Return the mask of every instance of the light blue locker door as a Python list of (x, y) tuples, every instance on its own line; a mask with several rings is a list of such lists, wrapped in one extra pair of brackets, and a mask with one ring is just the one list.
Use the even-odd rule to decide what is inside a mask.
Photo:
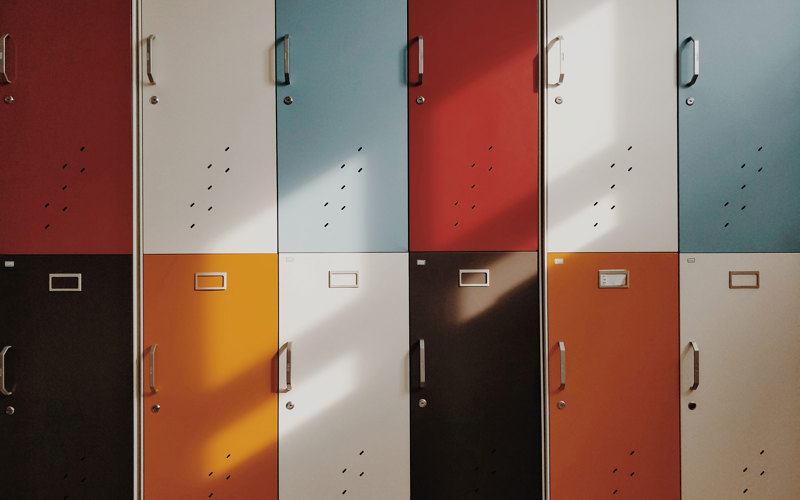
[(797, 61), (800, 51), (800, 3), (796, 0), (680, 0), (678, 46), (680, 64), (679, 127), (680, 252), (800, 252), (800, 113), (800, 65)]
[(276, 60), (278, 135), (279, 252), (406, 252), (408, 247), (407, 156), (406, 24), (407, 8), (405, 0), (278, 0), (276, 8)]

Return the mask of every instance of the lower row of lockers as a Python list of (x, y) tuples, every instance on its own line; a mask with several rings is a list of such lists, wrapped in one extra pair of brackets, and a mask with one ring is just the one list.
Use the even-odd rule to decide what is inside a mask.
[[(800, 254), (548, 254), (546, 342), (540, 336), (538, 254), (534, 252), (469, 253), (190, 255), (144, 255), (142, 269), (142, 348), (133, 347), (132, 256), (4, 256), (2, 274), (5, 300), (1, 301), (0, 412), (2, 498), (116, 498), (131, 498), (137, 469), (134, 464), (135, 401), (141, 402), (143, 495), (151, 499), (192, 498), (371, 499), (540, 498), (542, 489), (542, 435), (547, 428), (549, 492), (552, 499), (620, 498), (692, 499), (748, 497), (778, 499), (800, 496), (800, 479), (793, 468), (800, 460), (800, 336)], [(546, 346), (549, 371), (546, 397), (541, 395), (541, 345)], [(142, 392), (132, 398), (134, 358), (141, 362)]]

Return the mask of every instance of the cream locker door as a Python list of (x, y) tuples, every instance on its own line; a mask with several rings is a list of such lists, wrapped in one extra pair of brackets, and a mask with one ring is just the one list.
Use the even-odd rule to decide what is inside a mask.
[(274, 74), (274, 0), (247, 0), (232, 2), (205, 0), (144, 0), (142, 4), (140, 82), (141, 86), (144, 250), (148, 253), (276, 253), (277, 247), (275, 91)]
[[(800, 475), (797, 470), (800, 459), (800, 296), (800, 254), (681, 254), (681, 384), (682, 488), (683, 500), (750, 498), (776, 500), (800, 498)], [(699, 350), (699, 378), (695, 380), (695, 356), (692, 341)]]
[(284, 500), (302, 500), (331, 498), (405, 500), (409, 499), (409, 415), (408, 362), (408, 254), (280, 254), (279, 331), (281, 348), (279, 352), (279, 499)]
[(677, 250), (677, 202), (676, 5), (674, 0), (560, 0), (548, 2), (547, 21), (546, 131), (547, 143), (547, 227), (550, 252), (660, 252)]

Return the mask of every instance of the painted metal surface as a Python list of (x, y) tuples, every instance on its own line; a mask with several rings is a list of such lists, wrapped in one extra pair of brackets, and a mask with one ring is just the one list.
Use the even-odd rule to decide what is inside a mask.
[(132, 252), (132, 178), (131, 3), (123, 0), (88, 0), (77, 5), (38, 1), (8, 1), (0, 3), (0, 35), (5, 35), (3, 64), (8, 80), (0, 74), (0, 99), (0, 118), (2, 122), (0, 186), (0, 252), (32, 254), (123, 254)]
[[(732, 498), (787, 499), (800, 497), (800, 480), (796, 464), (800, 462), (800, 384), (800, 340), (797, 334), (800, 329), (800, 254), (682, 254), (680, 258), (681, 320), (681, 369), (682, 499), (687, 500), (714, 498)], [(689, 342), (695, 342), (699, 350), (699, 383), (694, 391), (694, 356)], [(753, 274), (747, 284), (748, 275), (731, 276), (731, 272), (759, 272), (758, 288), (731, 288), (731, 284), (754, 286)]]
[(601, 2), (589, 0), (562, 0), (548, 3), (548, 31), (546, 91), (547, 112), (548, 250), (559, 252), (668, 252), (677, 250), (677, 131), (675, 45), (676, 15), (675, 1), (612, 0)]
[[(408, 395), (408, 254), (280, 254), (280, 292), (279, 419), (280, 500), (301, 500), (321, 498), (339, 498), (405, 500), (409, 499), (409, 418)], [(291, 356), (291, 366), (287, 367), (287, 356)]]
[[(142, 369), (144, 373), (143, 395), (144, 433), (144, 497), (151, 499), (184, 498), (277, 498), (277, 397), (275, 382), (275, 356), (277, 349), (277, 255), (145, 255), (144, 260), (144, 300)], [(211, 273), (217, 276), (198, 276), (195, 287), (195, 273)]]
[(410, 247), (412, 251), (534, 251), (538, 249), (538, 55), (538, 3), (533, 0), (506, 3), (500, 9), (479, 0), (452, 0), (435, 2), (411, 0), (409, 4), (408, 58), (410, 155)]
[[(0, 432), (3, 442), (0, 457), (0, 497), (33, 499), (56, 498), (133, 498), (133, 369), (132, 259), (130, 255), (97, 255), (37, 256), (1, 255), (0, 260), (0, 315), (4, 324), (0, 336), (0, 350), (5, 350), (2, 361), (2, 382), (5, 392), (0, 398)], [(51, 274), (80, 274), (80, 291), (53, 291), (49, 289), (77, 289), (78, 277), (49, 279)]]
[[(402, 252), (408, 249), (407, 122), (405, 72), (406, 0), (349, 0), (334, 2), (323, 0), (277, 0), (277, 90), (280, 247), (280, 252)], [(289, 84), (286, 83), (285, 38), (288, 34)]]
[[(678, 52), (680, 64), (678, 105), (680, 128), (680, 252), (800, 252), (800, 198), (796, 195), (800, 180), (800, 98), (796, 83), (800, 77), (800, 68), (796, 63), (800, 42), (796, 34), (800, 18), (800, 3), (790, 0), (771, 0), (766, 2), (730, 1), (722, 5), (712, 0), (691, 1), (681, 0), (679, 4)], [(699, 75), (692, 86), (695, 52), (699, 58)], [(688, 37), (695, 37), (697, 45), (689, 42)]]
[[(550, 495), (553, 500), (570, 500), (580, 498), (645, 498), (676, 500), (680, 499), (680, 445), (678, 381), (678, 254), (568, 254), (548, 254), (548, 298), (550, 457)], [(601, 270), (628, 270), (626, 288), (598, 280)], [(560, 343), (565, 351), (563, 363)], [(603, 273), (613, 277), (621, 274)]]
[[(143, 237), (144, 251), (149, 254), (254, 253), (275, 253), (277, 248), (276, 146), (275, 142), (274, 5), (273, 0), (224, 3), (208, 0), (182, 0), (170, 2), (142, 0), (140, 87), (142, 95)], [(150, 70), (154, 83), (148, 77), (148, 52), (150, 56)]]
[(411, 493), (414, 500), (454, 498), (542, 498), (541, 455), (540, 352), (538, 293), (538, 261), (536, 252), (412, 253), (409, 261), (411, 328), (409, 347), (411, 401)]

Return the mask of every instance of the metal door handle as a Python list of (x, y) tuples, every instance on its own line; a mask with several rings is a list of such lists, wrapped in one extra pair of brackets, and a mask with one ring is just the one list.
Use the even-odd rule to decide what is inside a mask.
[(152, 42), (156, 37), (152, 34), (147, 37), (146, 42), (146, 70), (148, 79), (151, 85), (156, 85), (152, 72), (153, 61)]
[(700, 62), (699, 41), (693, 37), (689, 36), (688, 41), (692, 43), (693, 49), (693, 75), (691, 81), (685, 86), (689, 87), (695, 84), (700, 75), (700, 71), (699, 62)]
[(695, 390), (699, 387), (700, 379), (700, 350), (697, 342), (693, 341), (689, 343), (693, 352), (693, 384), (690, 388), (690, 390)]
[(155, 393), (159, 392), (155, 386), (155, 355), (157, 344), (153, 344), (150, 348), (149, 353), (149, 383), (151, 392), (155, 394)]
[(417, 86), (422, 85), (423, 81), (424, 67), (424, 43), (423, 36), (417, 36), (418, 44), (418, 79)]
[(560, 35), (554, 39), (554, 43), (558, 41), (559, 47), (559, 80), (555, 83), (551, 86), (557, 87), (563, 84), (565, 79), (564, 62), (564, 37)]
[(280, 349), (278, 355), (285, 351), (286, 353), (286, 369), (285, 373), (286, 379), (286, 385), (284, 389), (279, 389), (279, 393), (289, 393), (292, 389), (292, 384), (291, 380), (292, 374), (292, 342), (286, 342)]
[(566, 351), (565, 342), (561, 341), (559, 342), (560, 360), (560, 385), (559, 389), (561, 390), (565, 389), (566, 385)]
[(0, 35), (0, 83), (7, 84), (13, 83), (9, 77), (8, 77), (6, 65), (7, 59), (7, 40), (11, 34), (8, 33)]
[(12, 346), (5, 346), (0, 352), (0, 394), (7, 396), (12, 395), (12, 392), (7, 390), (5, 386), (5, 377), (6, 379), (5, 370), (5, 356), (8, 351)]
[(283, 37), (284, 51), (284, 67), (285, 85), (290, 85), (290, 52), (289, 43), (290, 37), (288, 34)]
[(425, 355), (425, 343), (424, 339), (420, 339), (419, 343), (420, 361), (420, 388), (425, 388), (426, 378)]

